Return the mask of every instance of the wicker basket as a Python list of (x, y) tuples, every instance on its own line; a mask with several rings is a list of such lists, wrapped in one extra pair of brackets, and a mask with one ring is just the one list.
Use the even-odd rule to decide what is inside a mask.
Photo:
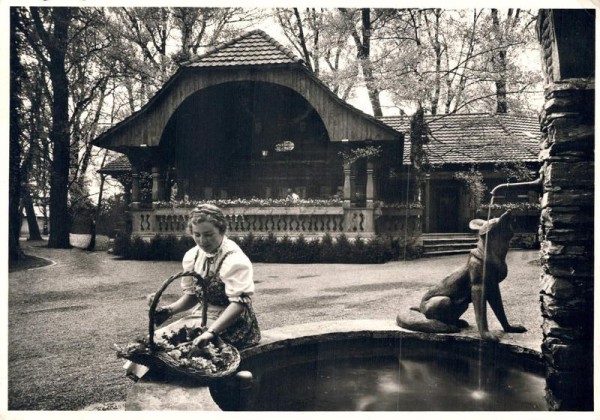
[(203, 290), (202, 315), (202, 320), (201, 327), (205, 329), (207, 320), (206, 281), (197, 273), (193, 271), (184, 271), (176, 274), (167, 279), (155, 294), (149, 310), (149, 333), (147, 346), (140, 345), (136, 348), (130, 351), (117, 350), (118, 357), (124, 358), (153, 369), (165, 370), (178, 375), (193, 378), (198, 381), (207, 382), (215, 379), (224, 378), (234, 374), (239, 366), (241, 358), (238, 350), (233, 346), (224, 342), (217, 336), (213, 341), (214, 345), (231, 354), (231, 360), (224, 369), (214, 372), (187, 365), (185, 366), (165, 352), (155, 343), (154, 338), (155, 325), (154, 320), (154, 314), (160, 298), (165, 289), (175, 280), (182, 277), (190, 276), (194, 277)]

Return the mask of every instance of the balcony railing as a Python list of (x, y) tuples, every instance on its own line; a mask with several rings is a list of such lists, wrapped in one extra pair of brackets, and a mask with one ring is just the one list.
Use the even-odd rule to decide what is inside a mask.
[[(228, 236), (245, 236), (250, 233), (256, 236), (266, 236), (272, 233), (278, 237), (286, 236), (293, 238), (301, 235), (307, 238), (321, 237), (327, 233), (334, 237), (343, 233), (350, 238), (355, 237), (369, 238), (381, 234), (390, 235), (403, 234), (405, 223), (408, 222), (411, 230), (420, 225), (419, 221), (420, 209), (410, 209), (408, 213), (400, 209), (330, 206), (299, 206), (295, 207), (228, 207), (223, 209), (227, 222)], [(132, 235), (148, 239), (156, 235), (167, 235), (182, 236), (187, 234), (187, 224), (190, 210), (186, 208), (159, 208), (131, 210)]]

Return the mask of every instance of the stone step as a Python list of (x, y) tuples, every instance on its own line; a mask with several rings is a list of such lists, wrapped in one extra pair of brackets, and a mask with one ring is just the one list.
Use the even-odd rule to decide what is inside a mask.
[(434, 238), (436, 239), (428, 238), (423, 238), (423, 245), (438, 245), (453, 244), (457, 244), (468, 245), (477, 243), (478, 239), (474, 237), (458, 237), (456, 238)]
[(424, 251), (422, 255), (424, 257), (432, 257), (436, 256), (453, 255), (464, 254), (468, 254), (469, 252), (472, 248), (466, 249), (467, 248), (463, 249), (446, 250), (434, 251)]
[(423, 256), (432, 256), (449, 255), (467, 253), (474, 248), (475, 248), (478, 240), (477, 236), (472, 234), (461, 232), (463, 233), (430, 233), (422, 235), (423, 247)]
[(442, 232), (422, 233), (423, 238), (424, 237), (449, 237), (472, 236), (476, 236), (474, 232)]
[(444, 245), (424, 245), (423, 248), (424, 253), (442, 251), (463, 251), (467, 252), (475, 248), (475, 245), (471, 244), (448, 244)]

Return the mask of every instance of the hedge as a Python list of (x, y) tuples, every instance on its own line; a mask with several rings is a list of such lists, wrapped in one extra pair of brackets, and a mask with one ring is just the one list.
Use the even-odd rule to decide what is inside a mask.
[[(344, 233), (334, 239), (327, 233), (320, 239), (308, 240), (301, 235), (295, 241), (286, 236), (278, 240), (272, 233), (265, 237), (257, 237), (251, 234), (243, 237), (231, 237), (244, 251), (251, 261), (269, 263), (335, 263), (376, 264), (398, 259), (403, 256), (403, 245), (398, 239), (386, 238), (377, 238), (366, 240), (359, 237), (351, 242)], [(186, 251), (196, 245), (190, 236), (181, 237), (156, 235), (148, 242), (136, 236), (119, 235), (114, 239), (113, 254), (125, 259), (144, 260), (181, 261)], [(409, 247), (406, 257), (412, 259), (419, 256), (420, 250)]]

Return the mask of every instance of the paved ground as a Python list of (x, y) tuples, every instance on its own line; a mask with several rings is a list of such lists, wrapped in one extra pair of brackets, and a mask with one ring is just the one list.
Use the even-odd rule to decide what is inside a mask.
[[(181, 269), (177, 262), (156, 262), (122, 261), (104, 252), (91, 253), (80, 249), (62, 250), (48, 249), (41, 243), (23, 243), (26, 253), (55, 261), (53, 265), (9, 274), (9, 410), (77, 410), (92, 404), (123, 400), (131, 382), (123, 376), (122, 361), (115, 358), (113, 343), (125, 343), (147, 332), (147, 308), (144, 296), (157, 290), (164, 280)], [(446, 273), (464, 263), (465, 255), (372, 265), (278, 264), (255, 264), (256, 295), (254, 305), (261, 328), (265, 330), (286, 325), (325, 320), (358, 319), (394, 319), (399, 311), (417, 303), (426, 289), (443, 278)], [(542, 338), (540, 328), (538, 251), (509, 251), (509, 277), (501, 284), (508, 320), (523, 323), (529, 330), (523, 334), (504, 334), (501, 340), (539, 350)], [(176, 299), (180, 292), (174, 284), (163, 297), (167, 300)], [(474, 326), (474, 316), (470, 308), (464, 318)], [(491, 329), (501, 329), (494, 317), (490, 316)], [(476, 334), (472, 328), (467, 334)]]

